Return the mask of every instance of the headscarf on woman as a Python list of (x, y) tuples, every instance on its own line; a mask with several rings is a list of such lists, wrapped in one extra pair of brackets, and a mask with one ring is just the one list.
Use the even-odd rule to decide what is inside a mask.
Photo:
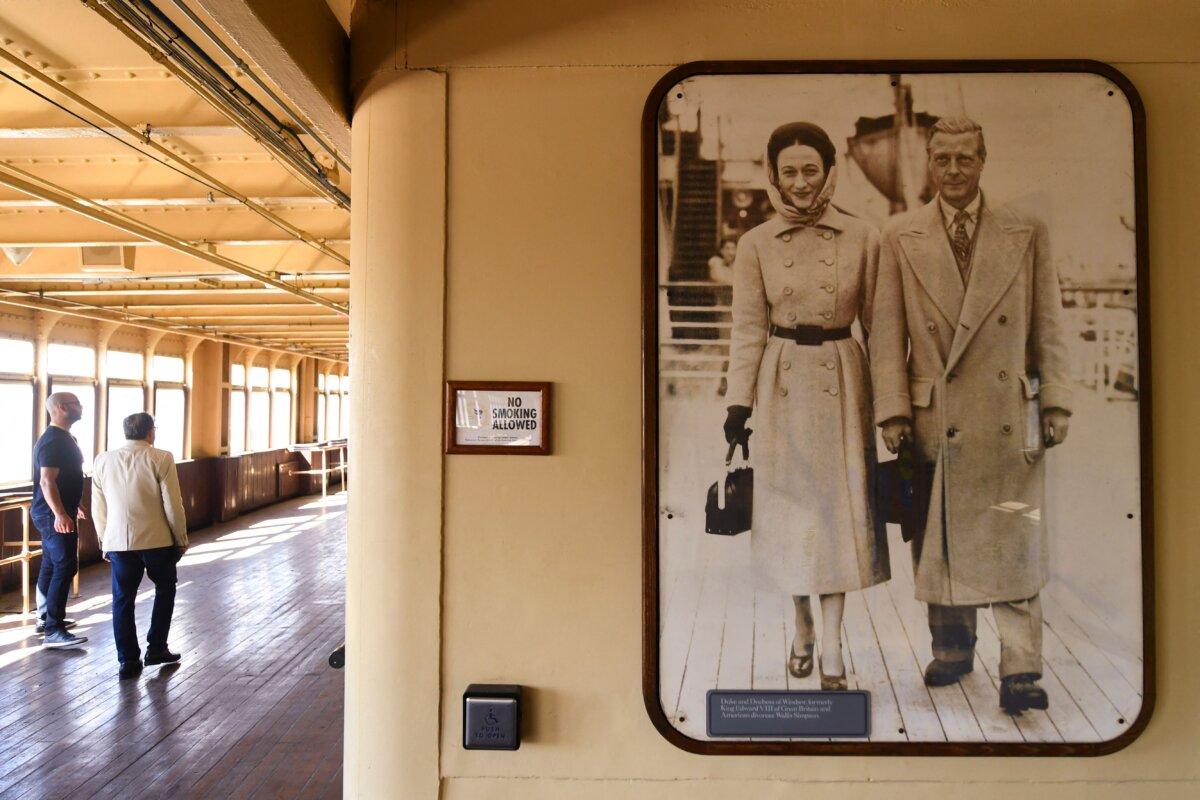
[[(766, 149), (765, 160), (768, 180), (767, 191), (769, 199), (776, 212), (790, 222), (798, 225), (811, 226), (820, 218), (831, 201), (837, 183), (836, 149), (824, 130), (808, 122), (795, 122), (778, 127), (769, 137)], [(781, 150), (796, 144), (810, 146), (821, 156), (826, 174), (824, 184), (807, 208), (800, 209), (791, 204), (783, 195), (778, 185), (777, 160)]]

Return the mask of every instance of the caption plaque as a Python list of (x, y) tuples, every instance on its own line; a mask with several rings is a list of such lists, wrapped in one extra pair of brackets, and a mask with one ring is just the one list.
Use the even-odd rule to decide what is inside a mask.
[(709, 690), (707, 697), (707, 732), (710, 737), (867, 737), (870, 732), (870, 694), (865, 691), (783, 691)]
[(444, 450), (448, 454), (497, 454), (548, 455), (550, 451), (550, 410), (551, 384), (547, 382), (450, 381), (446, 383), (444, 416), (445, 426)]

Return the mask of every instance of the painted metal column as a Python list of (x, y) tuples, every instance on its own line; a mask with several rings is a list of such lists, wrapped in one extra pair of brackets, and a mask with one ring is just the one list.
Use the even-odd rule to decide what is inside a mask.
[(94, 406), (94, 452), (98, 454), (114, 445), (107, 440), (108, 428), (108, 392), (107, 359), (108, 345), (115, 331), (121, 326), (117, 323), (96, 323), (95, 371), (95, 382), (96, 400)]
[(158, 344), (166, 333), (147, 330), (145, 334), (143, 353), (143, 377), (144, 407), (151, 415), (155, 414), (155, 399), (153, 369), (152, 363)]
[(50, 333), (63, 315), (55, 312), (35, 312), (36, 316), (34, 345), (35, 349), (35, 394), (34, 399), (35, 433), (40, 434), (49, 423), (47, 415), (46, 402), (49, 392), (48, 348)]
[(184, 436), (182, 454), (182, 459), (192, 459), (193, 440), (194, 438), (193, 430), (194, 412), (194, 372), (195, 352), (204, 340), (189, 337), (185, 340), (184, 359)]
[(405, 69), (397, 2), (357, 3), (352, 28), (352, 61), (355, 65), (351, 242), (351, 372), (357, 378), (352, 396), (349, 501), (344, 797), (350, 798), (436, 798), (439, 794), (442, 472), (441, 423), (445, 262), (446, 76), (437, 72)]

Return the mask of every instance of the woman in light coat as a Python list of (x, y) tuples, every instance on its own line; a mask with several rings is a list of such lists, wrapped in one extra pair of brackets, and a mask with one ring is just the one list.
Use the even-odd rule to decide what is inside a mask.
[(734, 264), (733, 323), (724, 432), (728, 443), (740, 439), (753, 415), (755, 484), (752, 549), (760, 577), (793, 597), (797, 628), (787, 663), (790, 674), (803, 678), (813, 670), (815, 639), (810, 595), (820, 596), (823, 635), (819, 655), (822, 689), (844, 689), (848, 684), (840, 645), (845, 593), (889, 580), (890, 570), (883, 521), (874, 519), (869, 499), (875, 461), (869, 372), (863, 346), (851, 336), (850, 326), (857, 319), (867, 334), (879, 253), (879, 236), (873, 227), (836, 209), (830, 202), (836, 185), (836, 151), (825, 131), (814, 125), (797, 121), (777, 128), (768, 139), (766, 158), (769, 196), (777, 215), (741, 237)]

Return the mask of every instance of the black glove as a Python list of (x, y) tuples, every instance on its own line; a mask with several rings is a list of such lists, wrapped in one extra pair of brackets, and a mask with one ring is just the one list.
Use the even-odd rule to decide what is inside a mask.
[(752, 407), (738, 405), (732, 405), (727, 408), (727, 416), (724, 426), (724, 431), (726, 442), (731, 444), (744, 438), (746, 423), (752, 412)]

